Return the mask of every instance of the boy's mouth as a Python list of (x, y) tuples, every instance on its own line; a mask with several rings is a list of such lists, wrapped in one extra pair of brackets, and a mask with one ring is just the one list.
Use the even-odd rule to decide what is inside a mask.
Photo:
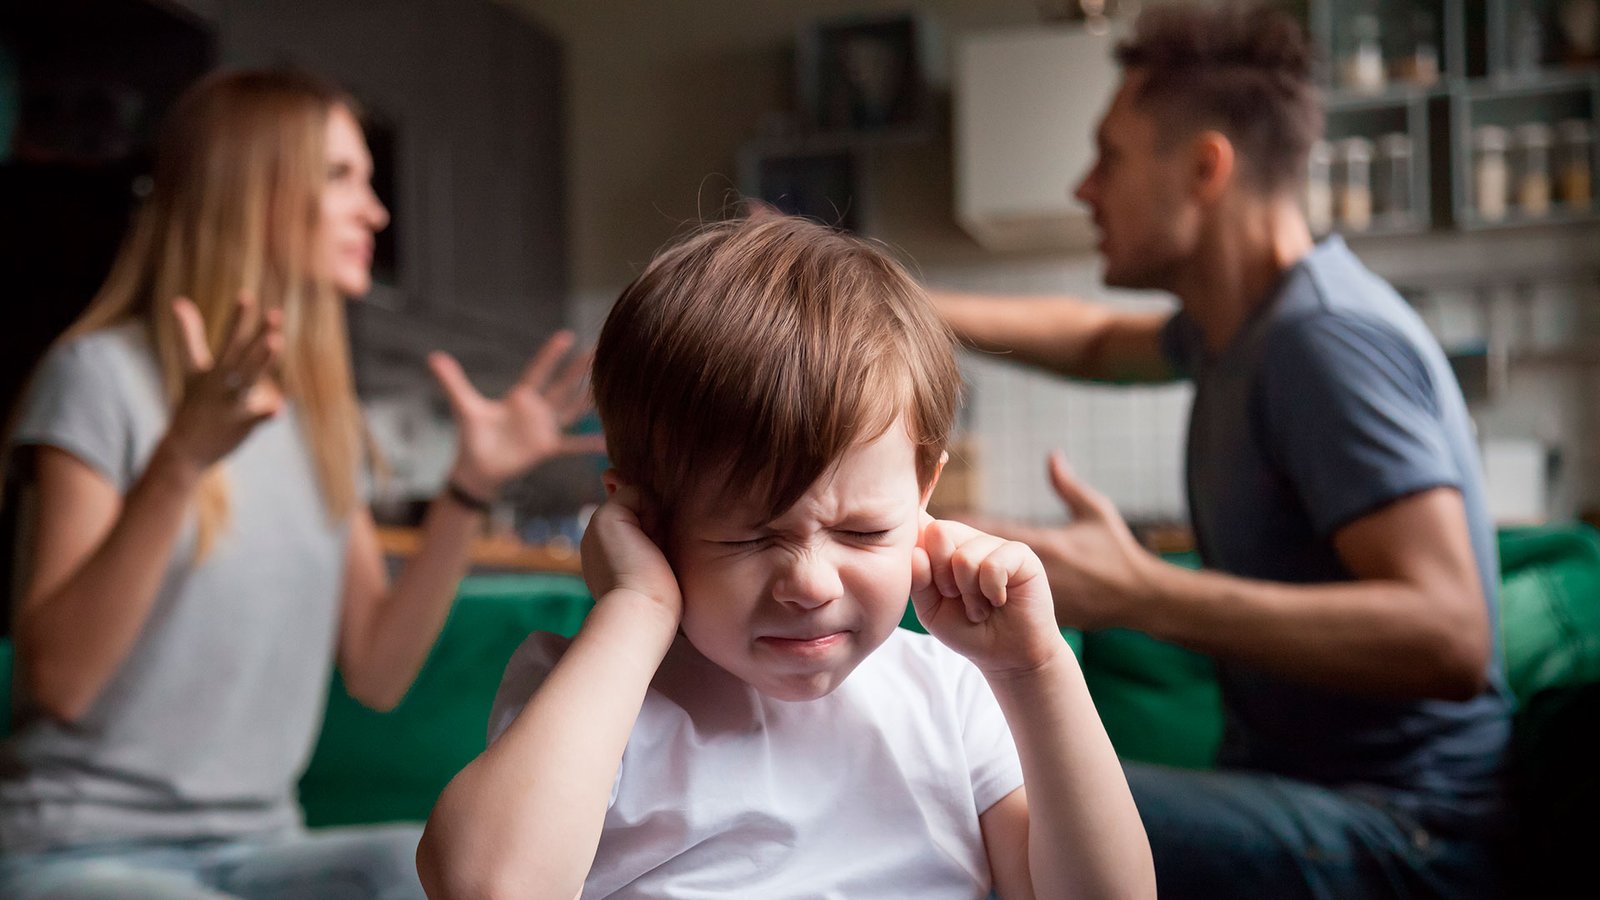
[(848, 635), (848, 631), (836, 631), (816, 635), (789, 637), (770, 635), (758, 637), (757, 642), (764, 647), (784, 653), (802, 655), (825, 652), (843, 642)]

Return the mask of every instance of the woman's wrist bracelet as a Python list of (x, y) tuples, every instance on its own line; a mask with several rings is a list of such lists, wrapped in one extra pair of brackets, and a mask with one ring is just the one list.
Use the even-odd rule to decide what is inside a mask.
[(478, 496), (464, 489), (453, 480), (446, 481), (445, 492), (455, 503), (472, 511), (487, 514), (492, 510), (492, 501)]

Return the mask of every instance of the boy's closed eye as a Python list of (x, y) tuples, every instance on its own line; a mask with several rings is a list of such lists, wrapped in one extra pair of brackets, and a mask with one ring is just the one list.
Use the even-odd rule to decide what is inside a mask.
[[(872, 528), (868, 529), (838, 528), (831, 530), (834, 534), (846, 540), (864, 544), (883, 544), (893, 533), (895, 528)], [(745, 537), (713, 541), (716, 545), (735, 550), (750, 550), (763, 548), (775, 542), (777, 538), (776, 534), (769, 533)]]

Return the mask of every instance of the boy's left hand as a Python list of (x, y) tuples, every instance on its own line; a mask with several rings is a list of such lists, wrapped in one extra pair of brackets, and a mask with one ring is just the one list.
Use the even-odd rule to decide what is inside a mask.
[(1040, 560), (1027, 545), (995, 537), (955, 521), (935, 520), (925, 515), (918, 547), (913, 552), (912, 600), (919, 619), (930, 634), (972, 661), (987, 675), (1029, 671), (1040, 666), (1065, 646), (1057, 626), (1049, 584)]

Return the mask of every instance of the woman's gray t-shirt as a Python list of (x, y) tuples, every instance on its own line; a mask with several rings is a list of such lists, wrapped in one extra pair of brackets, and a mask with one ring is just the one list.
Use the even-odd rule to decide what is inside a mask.
[[(17, 684), (14, 734), (0, 744), (0, 853), (120, 840), (166, 840), (258, 834), (300, 826), (295, 789), (321, 724), (337, 632), (348, 523), (329, 520), (297, 415), (290, 409), (257, 428), (226, 460), (231, 519), (204, 561), (194, 565), (196, 527), (191, 513), (166, 569), (148, 620), (128, 654), (81, 720), (67, 725), (28, 705), (25, 684)], [(166, 429), (170, 417), (146, 330), (135, 322), (94, 332), (53, 347), (34, 378), (12, 438), (12, 446), (47, 445), (66, 451), (104, 476), (123, 494), (133, 487)]]

